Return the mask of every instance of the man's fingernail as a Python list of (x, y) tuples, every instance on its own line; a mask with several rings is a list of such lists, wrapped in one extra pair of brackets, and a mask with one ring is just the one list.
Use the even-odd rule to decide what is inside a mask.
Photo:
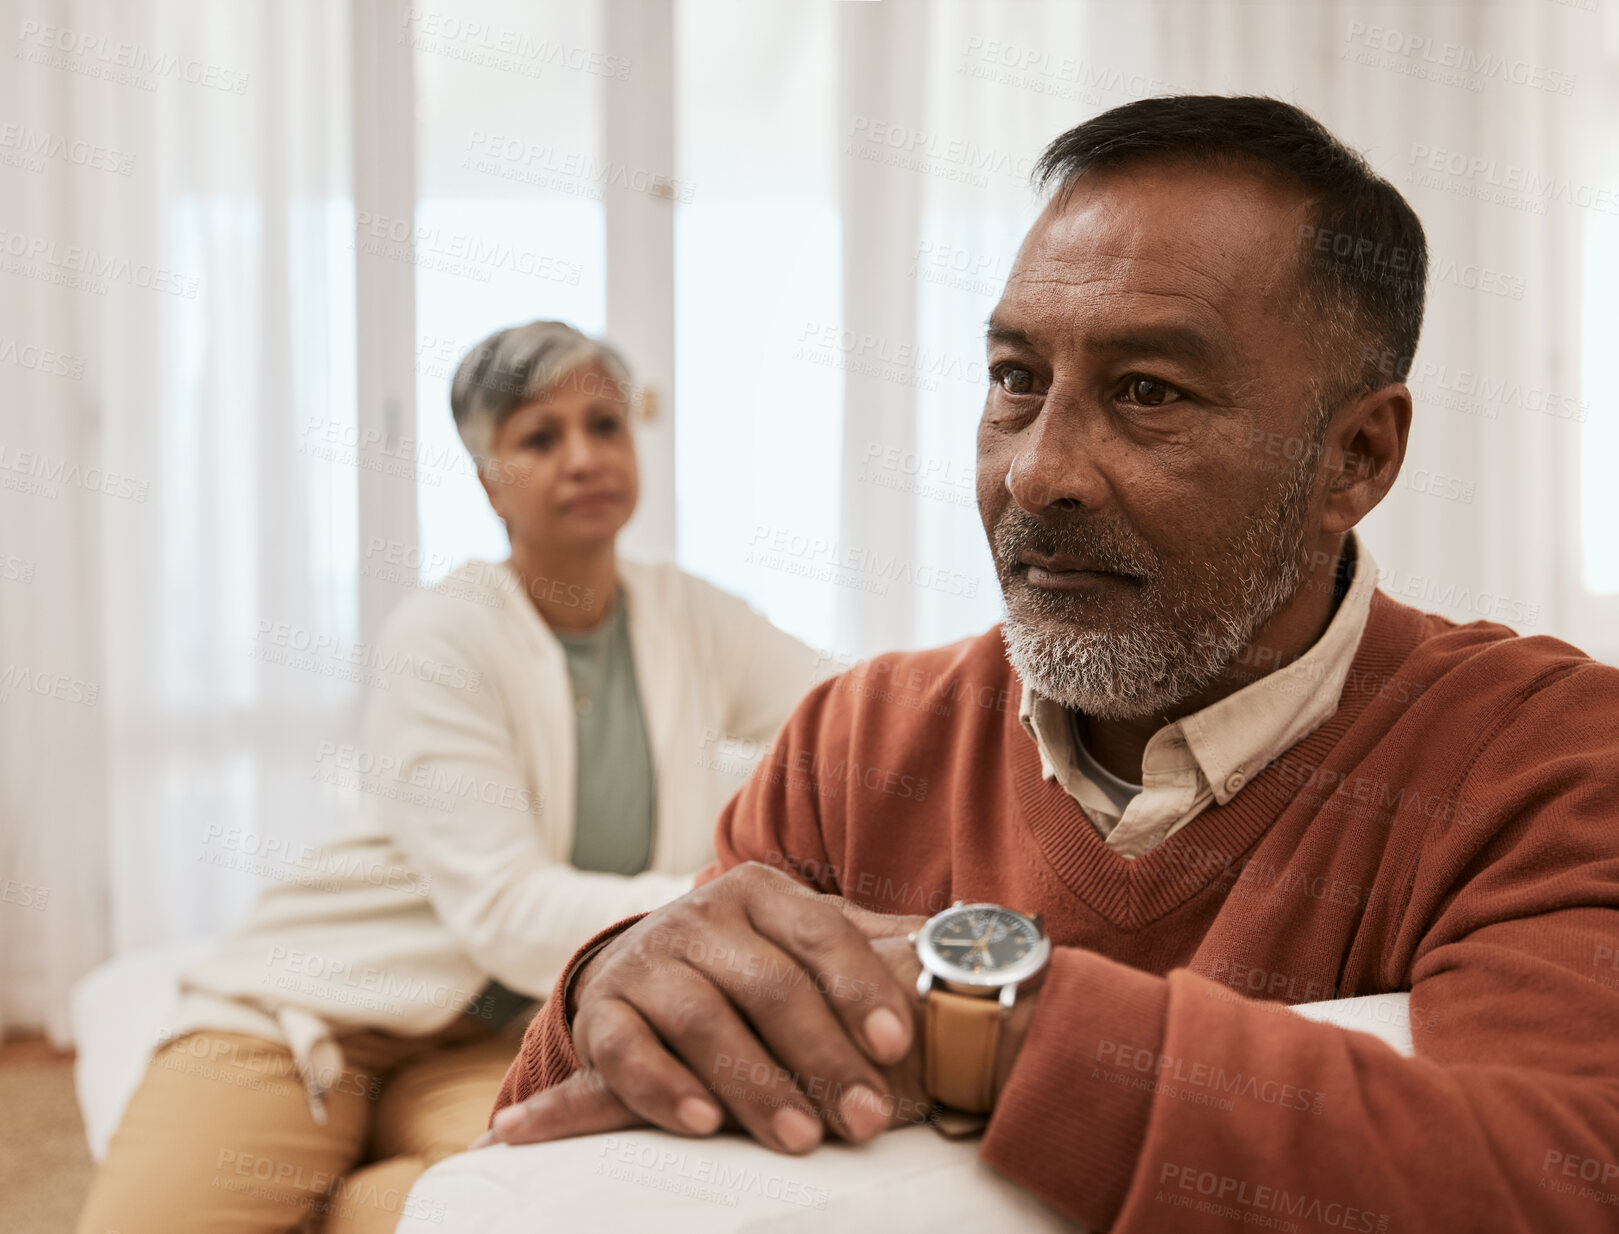
[(805, 1152), (815, 1147), (821, 1139), (822, 1126), (819, 1120), (800, 1110), (788, 1107), (780, 1110), (773, 1117), (772, 1124), (778, 1138), (790, 1152)]
[(676, 1111), (677, 1118), (684, 1127), (694, 1134), (707, 1135), (717, 1130), (723, 1119), (721, 1112), (712, 1104), (694, 1096), (687, 1096), (678, 1103)]
[(521, 1121), (523, 1116), (521, 1108), (517, 1106), (508, 1106), (497, 1113), (494, 1117), (492, 1129), (497, 1135), (508, 1131), (514, 1127)]
[(468, 1146), (468, 1151), (476, 1150), (495, 1142), (492, 1132), (486, 1130)]
[(847, 1090), (838, 1107), (844, 1123), (855, 1139), (865, 1140), (878, 1134), (888, 1126), (889, 1118), (884, 1112), (881, 1098), (869, 1087), (863, 1084), (854, 1086)]
[(883, 1060), (893, 1060), (903, 1052), (908, 1044), (904, 1027), (898, 1017), (888, 1008), (878, 1008), (867, 1015), (864, 1026), (865, 1033), (871, 1045)]

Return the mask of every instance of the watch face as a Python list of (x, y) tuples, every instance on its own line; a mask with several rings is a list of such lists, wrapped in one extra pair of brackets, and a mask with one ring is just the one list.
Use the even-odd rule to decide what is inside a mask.
[(1050, 942), (1036, 923), (1028, 917), (997, 905), (973, 904), (947, 910), (929, 921), (919, 939), (921, 956), (926, 968), (947, 980), (977, 986), (998, 986), (1022, 979), (1039, 970), (1049, 956)]

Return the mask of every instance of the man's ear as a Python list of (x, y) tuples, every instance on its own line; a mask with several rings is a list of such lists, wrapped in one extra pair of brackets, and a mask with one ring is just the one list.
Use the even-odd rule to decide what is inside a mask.
[(1336, 535), (1355, 527), (1382, 499), (1394, 485), (1406, 452), (1413, 408), (1410, 389), (1402, 383), (1392, 383), (1363, 395), (1332, 418), (1323, 445), (1321, 468), (1325, 486), (1321, 531)]

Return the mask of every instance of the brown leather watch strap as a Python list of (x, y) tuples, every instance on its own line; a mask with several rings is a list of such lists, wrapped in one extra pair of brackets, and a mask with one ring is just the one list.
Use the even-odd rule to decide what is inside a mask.
[(994, 1089), (997, 1051), (1002, 1023), (1002, 1010), (997, 998), (974, 997), (936, 988), (928, 994), (924, 1046), (925, 1082), (929, 1095), (945, 1106), (974, 1113), (988, 1113), (993, 1107), (996, 1095)]

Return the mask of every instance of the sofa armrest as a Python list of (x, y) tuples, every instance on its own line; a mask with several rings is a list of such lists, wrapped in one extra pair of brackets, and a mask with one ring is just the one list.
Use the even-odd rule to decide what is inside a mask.
[[(925, 1126), (893, 1131), (860, 1148), (833, 1142), (802, 1158), (778, 1155), (739, 1135), (694, 1140), (646, 1128), (535, 1145), (491, 1147), (449, 1157), (420, 1177), (406, 1203), (397, 1234), (526, 1234), (533, 1230), (677, 1234), (780, 1234), (832, 1230), (842, 1234), (935, 1234), (940, 1229), (979, 1228), (1030, 1234), (1079, 1229), (978, 1161), (975, 1141), (947, 1140)], [(1409, 995), (1400, 993), (1294, 1006), (1294, 1014), (1370, 1033), (1406, 1055), (1413, 1053), (1407, 1011)]]
[(1296, 1005), (1291, 1008), (1292, 1012), (1320, 1022), (1330, 1023), (1343, 1028), (1365, 1032), (1382, 1040), (1404, 1056), (1410, 1057), (1414, 1052), (1409, 1016), (1409, 992), (1399, 992)]

